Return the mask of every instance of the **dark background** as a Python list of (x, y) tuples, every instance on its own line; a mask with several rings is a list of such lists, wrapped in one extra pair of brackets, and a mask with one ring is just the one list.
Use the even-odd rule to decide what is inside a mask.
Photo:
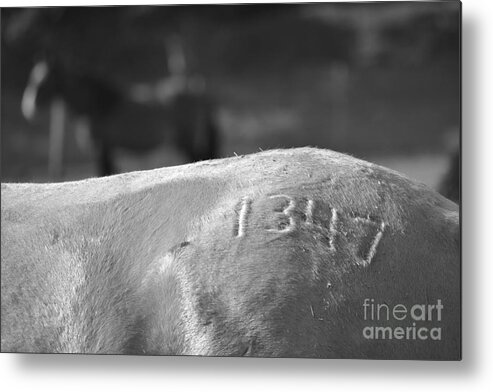
[[(167, 57), (163, 39), (177, 33), (183, 40), (190, 69), (204, 76), (210, 94), (218, 106), (217, 116), (220, 132), (220, 155), (224, 157), (269, 149), (311, 145), (344, 152), (388, 166), (435, 187), (447, 169), (449, 154), (458, 143), (460, 122), (460, 5), (456, 2), (422, 3), (385, 2), (350, 4), (157, 6), (6, 9), (1, 10), (1, 181), (50, 181), (47, 168), (48, 146), (48, 117), (46, 113), (31, 124), (21, 115), (20, 102), (32, 66), (43, 52), (56, 56), (70, 69), (95, 75), (124, 89), (136, 83), (155, 83), (168, 75)], [(113, 115), (107, 125), (139, 145), (147, 132), (173, 132), (173, 126), (166, 118), (166, 111), (155, 106), (144, 114), (131, 108)], [(184, 163), (187, 159), (171, 144), (165, 144), (142, 155), (123, 150), (117, 156), (119, 171), (137, 170)], [(69, 136), (66, 145), (64, 180), (96, 176), (94, 157), (80, 150)]]

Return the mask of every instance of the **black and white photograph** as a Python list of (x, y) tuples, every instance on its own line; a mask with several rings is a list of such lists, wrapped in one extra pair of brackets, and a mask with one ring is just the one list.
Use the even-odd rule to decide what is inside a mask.
[(492, 383), (493, 337), (491, 237), (491, 205), (493, 68), (491, 2), (484, 0), (299, 1), (27, 0), (0, 0), (0, 240), (0, 375), (2, 390), (29, 391), (273, 391), (363, 391), (367, 392), (486, 391)]
[(10, 353), (340, 359), (436, 360), (457, 361), (462, 359), (461, 216), (461, 5), (459, 1), (329, 3), (15, 7), (1, 9), (1, 352)]
[(462, 258), (462, 146), (468, 135), (462, 123), (462, 3), (458, 1), (386, 1), (362, 2), (44, 6), (1, 7), (1, 355), (61, 354), (172, 357), (246, 357), (275, 359), (362, 360), (462, 361), (463, 355), (463, 275), (470, 261)]

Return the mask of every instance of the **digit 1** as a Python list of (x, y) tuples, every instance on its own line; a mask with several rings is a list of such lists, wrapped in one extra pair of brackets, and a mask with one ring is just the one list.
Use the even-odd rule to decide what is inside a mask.
[(248, 219), (247, 219), (251, 208), (251, 204), (252, 200), (248, 196), (243, 197), (240, 203), (240, 209), (237, 213), (238, 220), (235, 225), (235, 237), (244, 237)]

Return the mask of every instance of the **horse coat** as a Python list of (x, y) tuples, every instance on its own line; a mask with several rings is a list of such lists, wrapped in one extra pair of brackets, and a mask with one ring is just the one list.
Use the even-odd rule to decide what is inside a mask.
[(250, 155), (75, 182), (48, 184), (3, 184), (1, 192), (1, 349), (10, 352), (42, 352), (342, 358), (460, 359), (460, 235), (458, 206), (437, 193), (388, 169), (328, 150), (303, 148), (268, 151)]

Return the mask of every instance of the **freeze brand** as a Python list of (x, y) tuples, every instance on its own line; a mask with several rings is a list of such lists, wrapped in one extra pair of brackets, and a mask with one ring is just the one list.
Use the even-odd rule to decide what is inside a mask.
[(442, 313), (444, 306), (439, 298), (435, 304), (416, 304), (409, 306), (398, 304), (391, 306), (385, 303), (378, 303), (372, 298), (365, 298), (363, 302), (363, 316), (364, 320), (373, 324), (364, 326), (362, 333), (364, 338), (370, 340), (442, 340), (442, 329), (440, 325), (442, 318)]

